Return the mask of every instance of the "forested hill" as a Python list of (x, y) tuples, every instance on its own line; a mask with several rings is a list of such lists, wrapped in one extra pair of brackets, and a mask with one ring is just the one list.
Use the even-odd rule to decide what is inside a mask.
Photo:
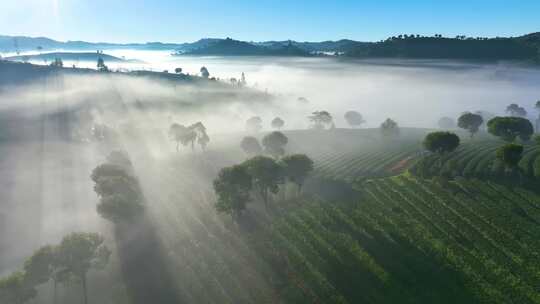
[(317, 43), (288, 41), (278, 41), (254, 43), (239, 41), (228, 38), (224, 40), (215, 40), (198, 48), (179, 53), (191, 55), (218, 55), (225, 56), (232, 55), (241, 56), (246, 55), (269, 56), (297, 56), (334, 55), (356, 58), (388, 58), (441, 59), (488, 60), (512, 60), (536, 62), (540, 62), (540, 32), (514, 38), (475, 38), (460, 36), (449, 38), (436, 35), (431, 37), (415, 35), (403, 35), (392, 37), (380, 42), (360, 42), (349, 40), (329, 41)]
[(116, 49), (167, 50), (180, 55), (250, 56), (323, 56), (332, 55), (356, 58), (388, 58), (441, 59), (492, 60), (516, 60), (540, 63), (540, 31), (518, 37), (492, 38), (458, 36), (454, 37), (409, 35), (394, 36), (380, 42), (362, 42), (345, 39), (334, 41), (313, 42), (281, 41), (250, 42), (231, 39), (207, 38), (191, 43), (167, 43), (155, 42), (140, 44), (91, 43), (80, 41), (72, 41), (62, 42), (44, 38), (0, 36), (0, 52), (8, 52), (15, 53), (19, 51), (54, 50), (60, 49), (73, 51), (107, 49)]
[(344, 54), (347, 56), (365, 58), (385, 58), (389, 57), (394, 58), (425, 58), (490, 60), (523, 60), (540, 61), (540, 33), (536, 33), (516, 38), (466, 38), (462, 36), (454, 38), (447, 38), (439, 36), (431, 37), (409, 35), (393, 37), (381, 42), (359, 45), (352, 50)]
[(205, 46), (185, 52), (182, 54), (193, 55), (218, 55), (225, 56), (229, 55), (242, 56), (308, 56), (310, 55), (309, 51), (301, 48), (291, 43), (269, 46), (259, 45), (242, 41), (241, 41), (229, 38), (222, 40), (218, 40)]

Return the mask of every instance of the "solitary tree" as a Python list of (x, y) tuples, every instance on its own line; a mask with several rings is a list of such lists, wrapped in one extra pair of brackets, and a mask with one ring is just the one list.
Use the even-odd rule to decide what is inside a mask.
[(249, 132), (255, 133), (259, 132), (262, 128), (262, 120), (259, 116), (255, 116), (250, 118), (246, 121), (246, 130)]
[(191, 144), (192, 149), (194, 149), (194, 143), (197, 138), (197, 134), (194, 130), (177, 123), (173, 123), (169, 129), (169, 137), (175, 141), (176, 141), (176, 147), (177, 153), (179, 150), (179, 145), (181, 144), (185, 146)]
[(251, 176), (254, 189), (258, 195), (262, 198), (266, 209), (268, 208), (269, 193), (277, 193), (279, 189), (279, 186), (283, 181), (282, 167), (271, 158), (263, 156), (256, 156), (243, 163), (249, 175)]
[(59, 257), (62, 263), (65, 267), (72, 275), (80, 280), (83, 288), (84, 303), (88, 304), (87, 289), (87, 274), (90, 269), (103, 269), (107, 264), (110, 254), (110, 250), (105, 246), (103, 237), (95, 233), (72, 233), (63, 238), (63, 239), (59, 246)]
[(393, 120), (389, 118), (388, 118), (381, 124), (380, 129), (381, 131), (384, 136), (394, 136), (399, 134), (399, 127), (397, 123)]
[(108, 67), (105, 65), (104, 60), (100, 57), (99, 56), (97, 63), (97, 67), (98, 71), (105, 72), (107, 72), (108, 71)]
[(202, 77), (205, 78), (209, 78), (210, 74), (207, 68), (203, 66), (202, 68), (201, 66), (200, 72)]
[(506, 111), (509, 115), (517, 117), (523, 117), (527, 116), (527, 111), (522, 107), (516, 104), (509, 104), (511, 105), (507, 106)]
[(281, 118), (277, 117), (271, 121), (271, 124), (272, 128), (280, 130), (278, 129), (280, 129), (284, 126), (284, 122)]
[(288, 143), (288, 139), (283, 133), (278, 131), (273, 132), (263, 137), (262, 143), (264, 147), (265, 152), (274, 157), (278, 157), (283, 155), (285, 152), (284, 146)]
[(248, 155), (257, 155), (262, 153), (262, 148), (259, 142), (256, 138), (251, 136), (248, 136), (243, 138), (240, 144), (241, 147), (244, 152)]
[(62, 59), (57, 57), (58, 58), (55, 58), (53, 62), (50, 65), (50, 66), (59, 68), (63, 67), (63, 63)]
[(242, 72), (241, 77), (239, 81), (239, 83), (241, 86), (245, 86), (247, 83), (246, 78), (244, 72)]
[(344, 117), (348, 124), (352, 127), (357, 127), (365, 123), (365, 121), (360, 113), (356, 111), (349, 111), (344, 114)]
[(439, 167), (442, 166), (442, 156), (447, 153), (452, 152), (459, 146), (460, 142), (460, 138), (456, 134), (449, 132), (432, 132), (427, 135), (424, 140), (423, 144), (426, 149), (430, 151), (439, 155), (439, 161), (438, 163)]
[(286, 156), (281, 159), (284, 169), (284, 174), (287, 179), (298, 186), (298, 192), (300, 193), (305, 180), (310, 172), (313, 171), (313, 162), (307, 155), (303, 154), (295, 154)]
[(333, 123), (333, 119), (330, 113), (326, 111), (315, 111), (308, 118), (312, 125), (313, 130), (314, 129), (321, 130), (328, 126), (329, 128)]
[(483, 122), (483, 119), (481, 115), (467, 112), (461, 115), (458, 120), (458, 127), (459, 127), (466, 130), (471, 134), (471, 139), (479, 130), (479, 129)]
[(198, 122), (188, 127), (188, 129), (195, 133), (196, 138), (198, 143), (203, 151), (207, 148), (206, 147), (210, 141), (210, 139), (206, 131), (207, 130), (203, 123), (202, 122)]
[(449, 117), (443, 117), (439, 119), (438, 124), (439, 128), (442, 129), (453, 129), (456, 127), (456, 123), (455, 120)]
[(236, 165), (231, 167), (227, 167), (220, 170), (218, 177), (214, 180), (213, 185), (217, 197), (217, 201), (215, 206), (218, 212), (223, 212), (231, 215), (236, 220), (246, 208), (246, 204), (249, 202), (252, 185), (252, 177), (248, 174), (246, 166), (240, 165)]
[(499, 159), (508, 169), (513, 170), (517, 167), (523, 155), (524, 147), (521, 145), (510, 143), (497, 149), (496, 154), (497, 159)]
[(183, 69), (179, 67), (177, 68), (175, 68), (175, 73), (177, 74), (181, 74)]
[(432, 152), (437, 153), (441, 155), (447, 153), (452, 152), (458, 147), (460, 143), (460, 139), (456, 134), (449, 132), (433, 132), (428, 134), (424, 140), (423, 144), (426, 149)]
[(520, 117), (495, 117), (488, 122), (488, 132), (493, 135), (501, 138), (506, 141), (514, 141), (518, 137), (523, 141), (529, 141), (534, 132), (534, 129), (531, 122), (527, 119)]
[(104, 218), (116, 223), (123, 221), (132, 221), (142, 214), (144, 210), (141, 191), (138, 182), (135, 177), (131, 176), (124, 167), (114, 164), (102, 164), (93, 170), (91, 177), (95, 184), (94, 189), (100, 198), (100, 201), (97, 206), (97, 212)]
[(26, 281), (26, 277), (24, 272), (15, 272), (7, 277), (0, 280), (0, 303), (13, 304), (22, 304), (34, 298), (37, 294), (37, 292), (33, 286)]

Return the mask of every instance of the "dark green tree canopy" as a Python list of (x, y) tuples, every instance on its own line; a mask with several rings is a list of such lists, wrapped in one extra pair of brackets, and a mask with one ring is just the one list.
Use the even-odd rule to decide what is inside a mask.
[(105, 72), (109, 71), (108, 70), (108, 68), (105, 64), (104, 60), (100, 57), (97, 62), (97, 67), (98, 71)]
[(507, 106), (506, 111), (510, 116), (519, 117), (523, 117), (527, 116), (527, 111), (522, 107), (516, 104), (509, 104), (511, 105)]
[[(91, 175), (92, 179), (95, 183), (94, 189), (100, 198), (100, 202), (97, 206), (98, 213), (104, 218), (114, 222), (136, 220), (144, 211), (144, 205), (142, 192), (137, 178), (127, 172), (132, 172), (131, 162), (127, 156), (123, 156), (127, 158), (121, 161), (125, 165), (121, 166), (116, 164), (106, 163), (99, 166), (94, 169)], [(110, 155), (108, 159), (116, 159)]]
[(216, 179), (214, 180), (213, 185), (217, 197), (217, 201), (215, 206), (218, 211), (230, 214), (234, 217), (238, 216), (246, 208), (246, 204), (249, 202), (250, 196), (250, 191), (252, 187), (252, 177), (248, 174), (246, 166), (242, 165), (234, 165), (234, 166), (221, 169)]
[(104, 218), (113, 222), (132, 221), (138, 218), (144, 211), (144, 207), (142, 203), (139, 199), (134, 200), (129, 195), (125, 193), (120, 193), (118, 192), (111, 195), (108, 195), (101, 198), (100, 202), (97, 206), (97, 212)]
[(37, 295), (37, 291), (32, 285), (27, 282), (26, 277), (24, 272), (15, 272), (7, 277), (0, 280), (0, 303), (13, 304), (22, 304), (32, 299)]
[(496, 157), (501, 161), (509, 168), (516, 168), (523, 155), (524, 147), (521, 145), (511, 143), (503, 146), (499, 148), (496, 152)]
[(281, 163), (283, 164), (284, 172), (285, 177), (292, 182), (296, 184), (301, 188), (305, 180), (310, 172), (313, 171), (313, 162), (307, 155), (303, 154), (295, 154), (286, 156), (281, 159)]
[(58, 254), (60, 260), (64, 267), (70, 271), (74, 275), (83, 278), (90, 269), (101, 269), (106, 265), (110, 255), (110, 251), (104, 243), (104, 238), (100, 235), (96, 233), (88, 233), (83, 232), (79, 233), (72, 233), (64, 237), (59, 245)]
[(251, 176), (253, 185), (256, 190), (264, 201), (265, 205), (267, 205), (269, 193), (277, 193), (279, 188), (279, 184), (283, 183), (283, 169), (274, 159), (264, 156), (255, 156), (242, 164), (246, 169), (249, 175)]
[(28, 283), (34, 286), (40, 285), (48, 282), (53, 274), (55, 261), (56, 252), (56, 248), (52, 246), (48, 245), (37, 250), (30, 258), (26, 260), (24, 266), (24, 270), (26, 277)]
[(240, 144), (241, 147), (244, 152), (248, 155), (257, 155), (262, 153), (262, 148), (258, 141), (256, 137), (251, 136), (247, 136), (242, 139), (242, 140)]
[(424, 147), (428, 150), (432, 152), (441, 154), (451, 152), (455, 150), (459, 146), (460, 142), (460, 138), (456, 134), (449, 132), (432, 132), (427, 135), (423, 143)]
[(363, 117), (359, 112), (355, 111), (347, 111), (344, 115), (344, 117), (347, 122), (350, 126), (355, 127), (362, 125), (365, 121)]
[(98, 166), (92, 171), (91, 175), (91, 179), (95, 182), (97, 183), (100, 179), (107, 177), (124, 177), (128, 179), (133, 178), (125, 169), (125, 168), (119, 165), (115, 164), (108, 163), (104, 163), (104, 164)]
[(284, 125), (285, 124), (284, 120), (279, 117), (275, 117), (271, 122), (271, 124), (272, 128), (277, 129), (281, 129)]
[(201, 66), (200, 73), (201, 73), (201, 77), (205, 78), (209, 78), (210, 74), (207, 68), (203, 66), (202, 68)]
[(284, 155), (285, 151), (284, 147), (285, 147), (288, 142), (288, 138), (281, 132), (275, 131), (269, 134), (268, 134), (263, 138), (262, 143), (264, 147), (265, 152), (274, 157), (278, 157)]
[(108, 262), (111, 252), (104, 243), (103, 237), (96, 233), (71, 233), (63, 238), (59, 246), (58, 253), (58, 257), (62, 266), (71, 274), (75, 277), (79, 279), (82, 284), (84, 293), (84, 302), (87, 303), (87, 289), (86, 278), (87, 274), (90, 269), (103, 269)]
[(520, 117), (495, 117), (488, 122), (488, 132), (493, 135), (501, 138), (506, 141), (514, 141), (518, 137), (523, 141), (529, 141), (534, 132), (534, 128), (531, 122), (527, 119)]
[(455, 120), (449, 117), (443, 117), (439, 119), (438, 124), (439, 128), (444, 129), (453, 129), (456, 127), (456, 123)]
[(333, 124), (333, 120), (332, 116), (329, 112), (325, 111), (315, 111), (308, 118), (311, 124), (313, 129), (319, 129), (317, 130), (325, 129), (325, 127), (330, 126)]
[(396, 121), (393, 120), (389, 118), (388, 118), (381, 124), (380, 129), (383, 135), (386, 136), (398, 135), (399, 133), (399, 127)]
[(472, 138), (477, 132), (478, 132), (480, 127), (484, 121), (481, 115), (472, 113), (464, 113), (459, 117), (458, 122), (458, 127), (459, 127), (466, 130), (470, 132)]

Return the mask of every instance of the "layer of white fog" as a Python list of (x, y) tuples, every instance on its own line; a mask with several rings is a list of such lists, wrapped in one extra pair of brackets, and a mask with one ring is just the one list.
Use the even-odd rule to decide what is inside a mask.
[[(377, 127), (387, 116), (408, 127), (434, 127), (441, 116), (457, 117), (461, 112), (481, 110), (502, 115), (506, 106), (511, 103), (516, 103), (526, 108), (531, 117), (538, 115), (533, 108), (535, 102), (540, 99), (540, 69), (506, 64), (486, 64), (440, 61), (366, 60), (358, 61), (323, 58), (175, 57), (165, 52), (116, 50), (104, 52), (116, 56), (144, 60), (144, 64), (106, 64), (112, 69), (143, 69), (157, 71), (167, 70), (172, 74), (177, 67), (183, 68), (183, 73), (198, 74), (201, 66), (207, 67), (211, 76), (222, 80), (241, 77), (244, 72), (248, 87), (276, 96), (265, 104), (260, 101), (230, 98), (220, 101), (219, 90), (212, 100), (199, 100), (201, 88), (186, 86), (177, 87), (157, 80), (119, 76), (104, 78), (100, 76), (72, 76), (64, 78), (61, 84), (48, 80), (20, 87), (3, 87), (0, 91), (0, 112), (11, 111), (31, 116), (80, 107), (101, 108), (93, 113), (95, 122), (104, 123), (116, 128), (126, 125), (135, 126), (149, 132), (144, 134), (146, 148), (155, 158), (175, 154), (174, 145), (166, 142), (166, 131), (172, 121), (189, 124), (201, 121), (205, 124), (211, 137), (219, 134), (242, 131), (246, 119), (252, 116), (261, 116), (267, 129), (272, 118), (280, 115), (286, 122), (285, 129), (304, 129), (308, 127), (307, 117), (312, 111), (327, 110), (334, 116), (337, 127), (346, 127), (342, 114), (349, 110), (361, 112), (368, 123), (363, 127)], [(106, 225), (95, 212), (96, 197), (89, 177), (91, 170), (105, 158), (107, 152), (92, 143), (67, 143), (55, 137), (56, 124), (48, 122), (41, 140), (26, 142), (1, 142), (0, 150), (0, 275), (18, 268), (26, 257), (39, 246), (49, 242), (56, 242), (66, 233), (80, 230), (91, 231), (102, 230)], [(145, 106), (135, 111), (107, 110), (120, 104), (135, 104), (141, 101)], [(64, 62), (64, 66), (95, 67), (95, 62)], [(156, 138), (151, 129), (161, 132), (162, 137)], [(175, 101), (183, 104), (177, 107)]]

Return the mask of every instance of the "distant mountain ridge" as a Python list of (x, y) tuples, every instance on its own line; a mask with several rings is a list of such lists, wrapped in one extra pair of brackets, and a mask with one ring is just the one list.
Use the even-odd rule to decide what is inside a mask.
[(0, 36), (0, 52), (6, 52), (46, 50), (96, 50), (119, 49), (162, 50), (171, 51), (178, 55), (252, 56), (307, 56), (336, 55), (354, 58), (404, 58), (496, 60), (509, 60), (532, 61), (540, 63), (540, 31), (518, 37), (500, 38), (474, 38), (462, 36), (451, 38), (441, 36), (399, 35), (377, 42), (363, 42), (346, 39), (331, 41), (313, 42), (279, 41), (250, 42), (231, 39), (206, 38), (190, 43), (168, 43), (156, 42), (121, 44), (96, 42), (72, 41), (62, 42), (43, 37), (7, 36)]
[(245, 56), (309, 56), (310, 52), (295, 45), (290, 42), (286, 44), (272, 44), (270, 47), (263, 44), (252, 43), (226, 38), (227, 39), (215, 41), (205, 46), (186, 51), (183, 51), (178, 54), (195, 55), (221, 55), (228, 56), (226, 55)]
[(14, 61), (27, 61), (34, 60), (32, 61), (41, 60), (48, 61), (50, 62), (58, 58), (64, 61), (92, 61), (96, 62), (100, 58), (108, 62), (129, 62), (133, 63), (142, 61), (135, 60), (125, 59), (106, 54), (99, 53), (95, 52), (50, 52), (52, 53), (47, 53), (31, 55), (26, 55), (10, 56), (3, 59)]

